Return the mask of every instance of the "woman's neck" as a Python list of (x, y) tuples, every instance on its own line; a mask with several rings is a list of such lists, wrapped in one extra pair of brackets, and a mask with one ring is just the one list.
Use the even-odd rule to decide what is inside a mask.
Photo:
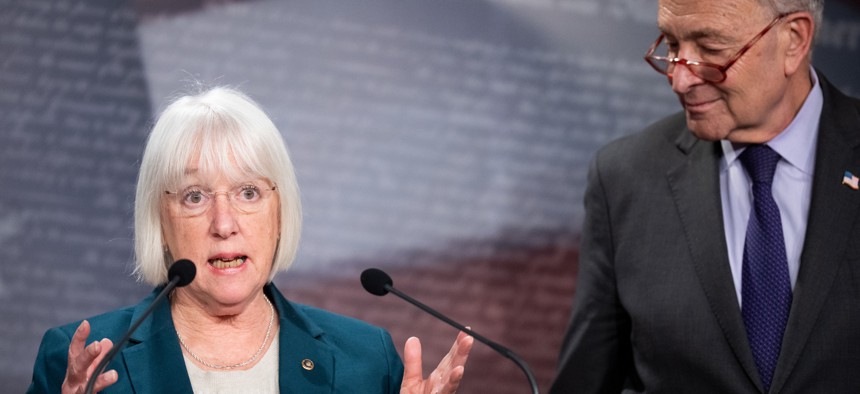
[[(277, 332), (277, 317), (274, 308), (262, 292), (251, 300), (237, 313), (224, 314), (222, 308), (204, 303), (186, 294), (178, 293), (171, 296), (171, 308), (174, 324), (181, 340), (184, 354), (194, 359), (196, 364), (205, 369), (219, 370), (211, 366), (235, 366), (249, 360), (253, 361), (236, 369), (246, 369), (252, 367), (259, 359), (259, 355), (267, 349), (272, 340), (271, 332)], [(235, 311), (236, 307), (231, 305), (230, 312)]]

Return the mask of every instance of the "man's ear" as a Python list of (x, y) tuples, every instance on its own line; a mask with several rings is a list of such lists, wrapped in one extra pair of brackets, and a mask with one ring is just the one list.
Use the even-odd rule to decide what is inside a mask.
[(809, 57), (812, 49), (815, 26), (815, 22), (813, 16), (808, 12), (796, 12), (787, 16), (785, 27), (782, 31), (786, 36), (786, 44), (784, 48), (784, 63), (786, 77), (792, 75), (802, 67), (807, 67), (809, 63)]

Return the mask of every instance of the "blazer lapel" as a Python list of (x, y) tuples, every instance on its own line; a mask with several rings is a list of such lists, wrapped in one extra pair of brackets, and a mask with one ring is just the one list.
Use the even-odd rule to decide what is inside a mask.
[[(281, 393), (328, 394), (333, 392), (335, 361), (332, 349), (322, 338), (323, 330), (287, 301), (275, 287), (270, 284), (264, 290), (272, 300), (279, 313), (279, 387)], [(168, 302), (164, 302), (140, 325), (121, 354), (134, 393), (191, 393), (192, 389), (172, 319)], [(136, 321), (150, 304), (155, 295), (162, 288), (157, 288), (152, 295), (139, 304), (134, 310), (131, 322)]]
[[(138, 328), (131, 338), (128, 347), (121, 352), (134, 393), (191, 393), (192, 389), (173, 323), (168, 302), (162, 302), (153, 312)], [(131, 321), (135, 322), (150, 304), (156, 292), (161, 290), (160, 286), (154, 293), (135, 308)]]
[(751, 381), (760, 387), (757, 368), (752, 357), (729, 266), (720, 198), (719, 179), (719, 162), (722, 154), (717, 143), (698, 140), (687, 130), (683, 130), (677, 141), (678, 148), (686, 154), (686, 161), (666, 173), (683, 227), (695, 270), (712, 312), (720, 326), (729, 345)]
[(850, 242), (857, 241), (851, 231), (860, 210), (860, 192), (840, 184), (845, 170), (860, 175), (860, 115), (854, 107), (819, 74), (824, 99), (816, 151), (816, 159), (808, 221), (798, 277), (794, 290), (794, 300), (784, 338), (782, 350), (773, 380), (772, 392), (779, 392), (796, 363), (817, 321), (822, 306), (827, 297)]
[(265, 291), (271, 295), (279, 314), (280, 331), (279, 336), (280, 345), (279, 362), (279, 384), (281, 393), (310, 393), (327, 394), (333, 392), (335, 362), (333, 352), (330, 347), (322, 338), (323, 330), (287, 301), (277, 289), (270, 284), (266, 286)]

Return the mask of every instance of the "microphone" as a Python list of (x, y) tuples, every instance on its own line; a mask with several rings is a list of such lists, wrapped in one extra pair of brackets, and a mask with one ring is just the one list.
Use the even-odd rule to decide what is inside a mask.
[(166, 285), (140, 317), (131, 327), (126, 333), (111, 349), (99, 363), (88, 381), (85, 392), (87, 394), (92, 394), (97, 377), (101, 374), (107, 365), (114, 359), (116, 355), (128, 340), (141, 323), (151, 314), (154, 309), (174, 288), (186, 286), (192, 282), (196, 274), (196, 267), (193, 262), (187, 259), (180, 259), (172, 264), (168, 272), (169, 281)]
[(508, 348), (496, 343), (452, 320), (446, 316), (405, 294), (393, 287), (393, 281), (389, 275), (380, 269), (370, 268), (363, 271), (360, 278), (363, 288), (373, 295), (382, 296), (391, 293), (459, 330), (465, 332), (473, 337), (514, 362), (525, 374), (531, 386), (533, 394), (539, 394), (538, 386), (535, 378), (525, 361)]

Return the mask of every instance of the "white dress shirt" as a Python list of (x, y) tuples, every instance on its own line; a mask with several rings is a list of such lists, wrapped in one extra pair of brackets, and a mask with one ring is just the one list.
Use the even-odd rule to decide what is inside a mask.
[[(773, 196), (779, 208), (785, 242), (789, 273), (792, 289), (796, 283), (806, 228), (810, 203), (818, 129), (823, 102), (823, 95), (814, 70), (810, 69), (813, 86), (800, 110), (788, 127), (766, 144), (782, 156), (777, 166), (772, 186)], [(744, 148), (723, 139), (721, 143), (724, 154), (720, 164), (720, 186), (723, 216), (730, 265), (738, 301), (742, 305), (741, 285), (744, 241), (752, 203), (751, 181), (738, 157)]]

